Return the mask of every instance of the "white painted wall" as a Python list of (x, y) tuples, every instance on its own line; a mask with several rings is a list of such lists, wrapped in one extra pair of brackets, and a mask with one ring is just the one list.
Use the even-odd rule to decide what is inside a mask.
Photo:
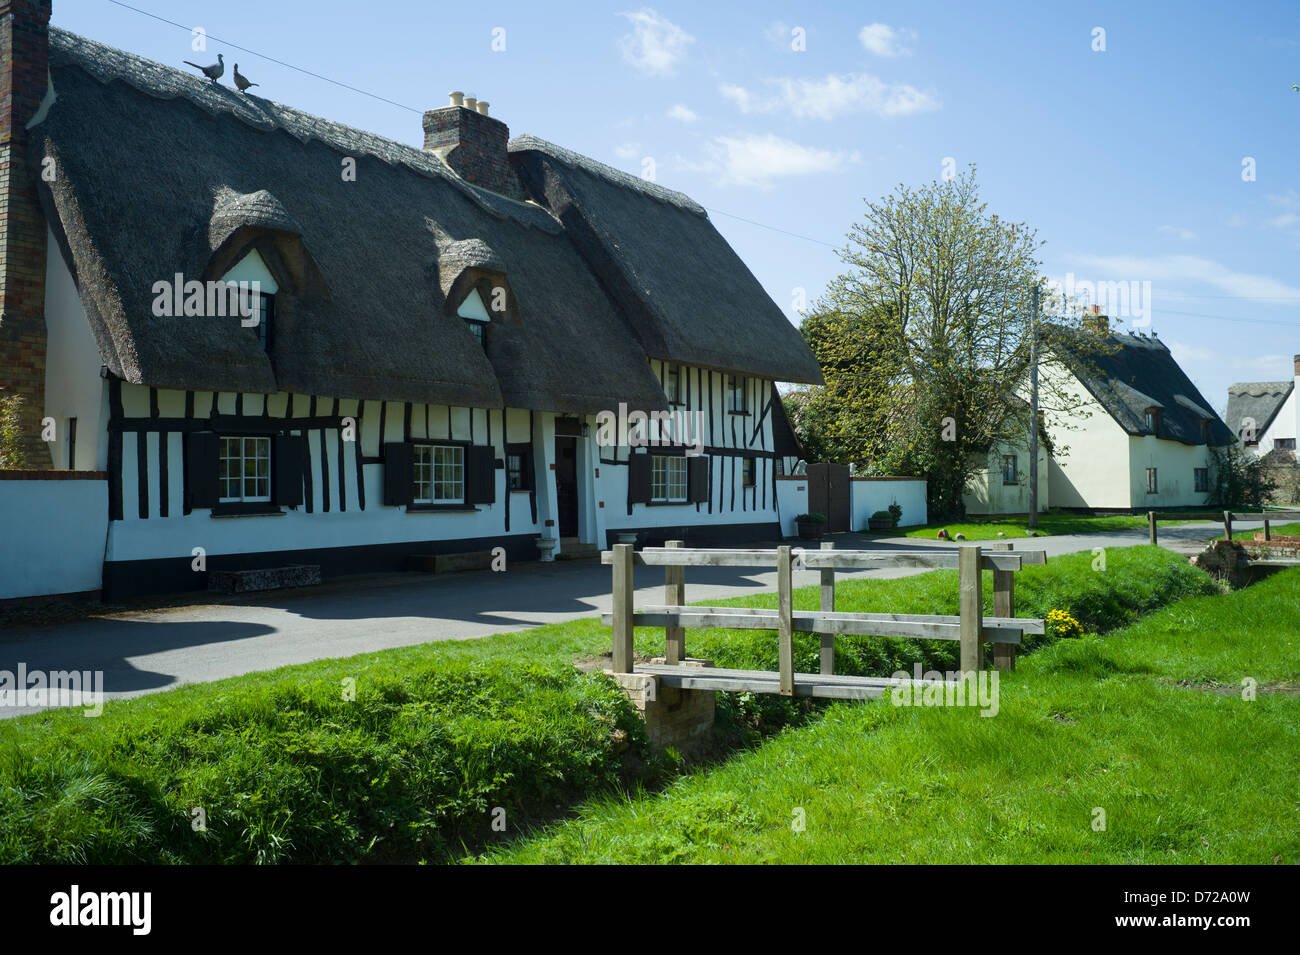
[[(590, 416), (587, 453), (600, 473), (594, 480), (597, 541), (603, 546), (605, 531), (684, 526), (712, 526), (742, 524), (774, 524), (777, 520), (777, 496), (772, 485), (775, 459), (763, 457), (756, 460), (754, 487), (743, 489), (741, 457), (732, 454), (712, 453), (711, 503), (658, 505), (634, 504), (628, 514), (627, 495), (628, 470), (625, 464), (630, 448), (598, 447), (596, 416)], [(772, 390), (768, 380), (747, 378), (747, 413), (734, 415), (727, 410), (726, 376), (706, 369), (682, 365), (682, 412), (698, 413), (703, 445), (707, 448), (769, 451), (773, 448), (772, 413), (763, 414)], [(666, 363), (654, 359), (650, 365), (662, 383), (666, 376)], [(618, 464), (607, 463), (616, 457)]]
[(777, 480), (777, 494), (781, 532), (783, 537), (797, 536), (795, 517), (808, 512), (808, 485), (806, 477), (782, 477)]
[(0, 547), (0, 599), (91, 591), (101, 588), (108, 506), (107, 482), (102, 479), (57, 480), (0, 480), (0, 522), (3, 526), (5, 546)]
[[(1029, 455), (1028, 448), (999, 444), (988, 453), (986, 467), (973, 475), (963, 496), (967, 513), (972, 515), (1027, 514), (1030, 506)], [(1039, 487), (1038, 508), (1040, 513), (1048, 511), (1050, 504), (1051, 479), (1047, 451), (1040, 446), (1038, 454), (1038, 483)], [(1017, 457), (1018, 484), (1009, 485), (1003, 484), (1002, 456), (1013, 454)]]
[[(365, 510), (360, 510), (355, 456), (378, 457), (382, 442), (402, 440), (403, 404), (388, 402), (384, 436), (379, 434), (381, 402), (317, 399), (317, 414), (351, 416), (359, 420), (359, 441), (343, 442), (345, 512), (339, 508), (338, 429), (326, 429), (324, 451), (329, 470), (329, 511), (320, 474), (322, 448), (317, 430), (307, 432), (312, 476), (313, 512), (301, 506), (277, 515), (214, 517), (207, 508), (184, 515), (183, 436), (172, 433), (168, 442), (169, 518), (161, 517), (157, 433), (123, 435), (122, 476), (123, 520), (111, 522), (105, 560), (118, 561), (174, 557), (189, 560), (193, 548), (200, 546), (210, 555), (339, 547), (443, 539), (451, 540), (540, 533), (553, 508), (553, 472), (540, 470), (538, 521), (533, 523), (527, 493), (507, 493), (505, 470), (497, 470), (496, 503), (468, 511), (415, 511), (383, 505), (383, 464), (364, 464)], [(501, 459), (506, 441), (519, 443), (528, 441), (528, 412), (415, 405), (411, 411), (411, 440), (448, 438), (486, 443), (490, 418), (492, 443)], [(269, 397), (271, 416), (307, 417), (310, 412), (310, 397), (281, 393)], [(195, 415), (202, 418), (214, 413), (234, 414), (235, 395), (200, 392), (195, 397)], [(149, 409), (148, 387), (122, 384), (123, 411), (127, 417), (146, 417)], [(146, 441), (149, 489), (148, 518), (140, 519), (138, 501), (137, 440)], [(184, 392), (159, 390), (159, 405), (162, 416), (183, 416)], [(553, 458), (553, 416), (538, 415), (538, 445), (552, 448), (552, 458), (540, 461), (543, 469)], [(265, 396), (252, 394), (242, 397), (245, 415), (261, 415)], [(510, 531), (505, 531), (505, 507), (510, 507)], [(542, 489), (547, 487), (544, 475), (551, 475), (549, 499)], [(510, 436), (503, 435), (503, 420)]]
[[(1147, 435), (1129, 437), (1130, 485), (1130, 506), (1156, 510), (1174, 507), (1205, 505), (1208, 493), (1194, 491), (1194, 468), (1209, 468), (1209, 449), (1203, 445), (1185, 445), (1178, 442)], [(1156, 468), (1158, 493), (1147, 493), (1146, 468)]]
[(1064, 386), (1078, 408), (1068, 413), (1046, 411), (1044, 415), (1048, 432), (1056, 449), (1050, 469), (1049, 495), (1052, 506), (1067, 508), (1127, 508), (1132, 506), (1129, 456), (1130, 436), (1078, 382), (1072, 379)]
[(887, 510), (891, 503), (897, 503), (902, 509), (899, 526), (922, 526), (928, 521), (927, 498), (927, 485), (925, 479), (900, 479), (892, 478), (854, 477), (851, 481), (851, 528), (856, 531), (867, 531), (868, 520), (875, 511)]
[[(52, 233), (47, 232), (46, 297), (45, 310), (47, 334), (47, 348), (44, 416), (55, 418), (55, 440), (47, 442), (54, 467), (60, 469), (98, 470), (104, 468), (107, 452), (100, 420), (107, 421), (106, 384), (99, 374), (102, 361), (75, 285)], [(70, 418), (77, 418), (76, 461), (69, 460), (68, 430)]]

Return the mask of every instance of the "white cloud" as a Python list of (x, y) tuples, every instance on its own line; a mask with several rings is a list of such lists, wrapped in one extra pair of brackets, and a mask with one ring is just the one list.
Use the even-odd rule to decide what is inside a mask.
[(1184, 228), (1167, 225), (1162, 225), (1157, 228), (1158, 232), (1174, 235), (1180, 239), (1185, 240), (1192, 240), (1197, 237), (1196, 233), (1190, 230)]
[[(1085, 255), (1069, 255), (1069, 260), (1076, 265), (1076, 282), (1085, 279), (1095, 281), (1151, 281), (1153, 285), (1153, 298), (1159, 302), (1161, 288), (1172, 291), (1187, 285), (1208, 285), (1230, 295), (1248, 298), (1300, 298), (1300, 289), (1268, 276), (1237, 271), (1205, 257), (1186, 255), (1173, 255), (1150, 257)], [(1094, 275), (1078, 274), (1078, 267), (1094, 270)]]
[(863, 27), (859, 33), (859, 39), (865, 49), (878, 56), (891, 57), (910, 54), (911, 50), (901, 45), (901, 41), (912, 41), (916, 39), (915, 31), (904, 29), (898, 29), (882, 23), (873, 23)]
[(676, 104), (668, 110), (667, 115), (669, 118), (686, 123), (692, 123), (698, 120), (698, 114), (683, 104)]
[(639, 143), (623, 143), (614, 147), (614, 152), (617, 157), (626, 160), (635, 159), (640, 153), (641, 148)]
[(846, 164), (859, 161), (859, 154), (810, 147), (770, 134), (751, 134), (737, 137), (717, 137), (706, 146), (707, 160), (702, 163), (687, 164), (699, 171), (715, 172), (721, 184), (770, 188), (774, 179), (836, 172)]
[(675, 71), (676, 65), (695, 38), (651, 8), (645, 7), (635, 12), (622, 14), (632, 25), (633, 32), (620, 38), (620, 46), (624, 60), (639, 70), (650, 75), (670, 75)]
[(768, 80), (770, 91), (766, 94), (756, 93), (736, 84), (724, 84), (719, 88), (722, 95), (736, 104), (742, 113), (784, 113), (798, 117), (827, 120), (847, 113), (868, 112), (881, 117), (890, 118), (939, 109), (941, 104), (933, 97), (908, 84), (888, 83), (870, 74), (832, 74), (820, 79), (782, 78)]
[(1266, 224), (1275, 228), (1285, 228), (1294, 225), (1300, 218), (1296, 213), (1291, 212), (1287, 212), (1273, 218), (1266, 220)]

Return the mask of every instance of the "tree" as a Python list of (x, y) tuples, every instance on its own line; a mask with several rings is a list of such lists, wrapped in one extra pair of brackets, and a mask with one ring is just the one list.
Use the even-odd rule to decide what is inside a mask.
[(17, 469), (25, 469), (29, 467), (29, 456), (24, 442), (23, 415), (24, 397), (18, 394), (0, 396), (0, 468)]
[(1275, 482), (1263, 458), (1233, 442), (1227, 445), (1209, 447), (1211, 488), (1207, 503), (1228, 509), (1246, 506), (1260, 506), (1267, 502), (1270, 496), (1276, 489)]
[[(941, 520), (962, 515), (962, 491), (973, 473), (986, 465), (992, 445), (1027, 441), (1029, 422), (1017, 393), (1023, 391), (1029, 359), (1030, 299), (1035, 283), (1053, 321), (1039, 323), (1043, 362), (1051, 362), (1051, 336), (1078, 330), (1074, 311), (1050, 292), (1040, 274), (1035, 231), (986, 211), (972, 165), (958, 178), (913, 189), (903, 185), (877, 202), (867, 200), (863, 220), (854, 223), (839, 256), (849, 269), (832, 281), (805, 318), (802, 330), (822, 366), (828, 383), (805, 400), (820, 412), (809, 417), (823, 430), (812, 442), (831, 450), (834, 460), (859, 462), (869, 472), (923, 474), (928, 480), (930, 513)], [(1061, 387), (1067, 376), (1045, 376), (1039, 401), (1046, 410), (1073, 410), (1080, 400)]]

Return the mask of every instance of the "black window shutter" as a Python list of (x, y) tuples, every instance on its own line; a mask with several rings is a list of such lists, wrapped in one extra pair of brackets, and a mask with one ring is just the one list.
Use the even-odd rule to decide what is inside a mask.
[(273, 497), (274, 503), (283, 506), (300, 506), (303, 502), (303, 474), (306, 463), (306, 443), (304, 437), (293, 435), (275, 435), (272, 440), (272, 461)]
[(651, 495), (651, 456), (647, 454), (631, 454), (628, 461), (629, 473), (629, 504), (649, 503)]
[(219, 436), (213, 432), (188, 432), (187, 437), (185, 487), (186, 504), (190, 508), (210, 508), (217, 505), (219, 496), (218, 481), (219, 453)]
[(709, 459), (703, 455), (687, 457), (688, 467), (688, 502), (693, 503), (703, 503), (708, 501), (710, 488), (709, 475)]
[(394, 506), (407, 505), (411, 503), (413, 494), (412, 452), (410, 444), (400, 443), (386, 443), (383, 447), (384, 455), (384, 504)]
[(467, 450), (467, 460), (465, 498), (466, 504), (495, 504), (495, 488), (496, 484), (495, 451), (492, 446), (469, 446)]

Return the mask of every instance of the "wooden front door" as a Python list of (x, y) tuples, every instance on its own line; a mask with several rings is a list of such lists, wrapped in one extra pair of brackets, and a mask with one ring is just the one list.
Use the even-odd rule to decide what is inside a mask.
[(579, 503), (577, 473), (577, 437), (556, 435), (555, 442), (557, 504), (557, 514), (559, 534), (561, 538), (578, 536), (578, 519)]
[(825, 514), (828, 520), (827, 530), (831, 532), (845, 532), (850, 530), (851, 514), (851, 483), (847, 466), (828, 463), (809, 464), (807, 469), (809, 512)]

